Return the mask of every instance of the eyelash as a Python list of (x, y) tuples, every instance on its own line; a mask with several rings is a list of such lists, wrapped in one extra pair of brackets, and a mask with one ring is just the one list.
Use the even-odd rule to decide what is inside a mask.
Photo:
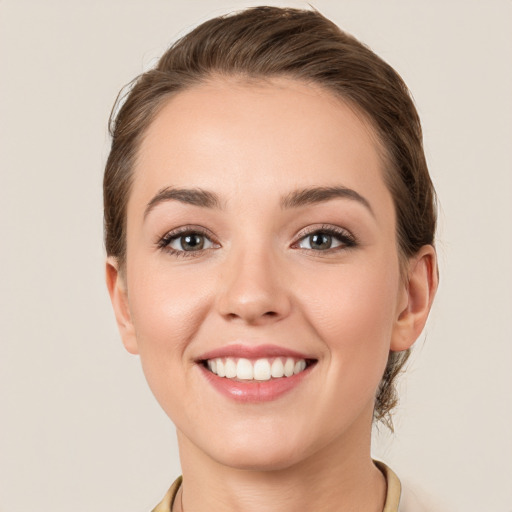
[[(171, 255), (178, 257), (197, 257), (203, 255), (205, 251), (209, 251), (220, 246), (208, 231), (197, 227), (183, 227), (169, 232), (159, 239), (157, 243), (157, 247)], [(312, 235), (319, 234), (330, 236), (339, 241), (341, 245), (333, 248), (329, 248), (325, 250), (317, 250), (309, 248), (303, 248), (301, 249), (318, 255), (323, 253), (330, 254), (357, 246), (357, 240), (351, 233), (344, 229), (330, 225), (323, 225), (321, 226), (306, 230), (300, 233), (296, 242), (291, 245), (292, 248), (300, 248), (298, 245)], [(179, 238), (188, 235), (192, 236), (195, 235), (206, 238), (214, 247), (192, 251), (177, 250), (170, 247), (171, 243)]]
[(309, 237), (316, 234), (321, 234), (333, 237), (333, 238), (342, 243), (340, 246), (335, 247), (324, 250), (319, 250), (304, 248), (302, 249), (304, 250), (317, 255), (330, 254), (352, 248), (357, 246), (357, 240), (350, 232), (345, 229), (336, 226), (328, 225), (321, 225), (320, 227), (308, 228), (306, 230), (299, 233), (298, 240), (292, 244), (292, 247), (297, 247), (299, 243), (305, 240)]
[[(157, 247), (171, 255), (178, 257), (197, 257), (214, 248), (218, 247), (219, 245), (208, 231), (198, 227), (192, 227), (187, 227), (179, 228), (165, 234), (157, 243)], [(188, 235), (192, 236), (194, 235), (203, 237), (211, 242), (214, 247), (192, 251), (177, 250), (169, 246), (173, 241)]]

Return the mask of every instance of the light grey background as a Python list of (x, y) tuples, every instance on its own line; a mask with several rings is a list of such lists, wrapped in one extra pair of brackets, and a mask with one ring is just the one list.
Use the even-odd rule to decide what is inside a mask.
[[(179, 1), (159, 0), (50, 1), (0, 0), (0, 209), (0, 511), (123, 512), (150, 510), (180, 471), (172, 426), (147, 389), (137, 358), (126, 353), (119, 340), (103, 280), (101, 171), (108, 151), (107, 116), (119, 89), (153, 62), (175, 38), (209, 17), (259, 2), (212, 0)], [(373, 48), (401, 73), (413, 92), (424, 124), (426, 153), (441, 202), (439, 241), (441, 285), (425, 339), (419, 341), (403, 385), (395, 436), (378, 435), (374, 451), (405, 478), (416, 482), (453, 511), (512, 511), (512, 402), (512, 198), (512, 1), (311, 0), (318, 9)], [(271, 2), (278, 5), (306, 6), (306, 2)]]

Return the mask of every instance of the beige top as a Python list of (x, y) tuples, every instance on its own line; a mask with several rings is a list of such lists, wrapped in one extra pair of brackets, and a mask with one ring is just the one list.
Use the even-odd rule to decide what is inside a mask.
[[(399, 506), (401, 501), (401, 486), (400, 481), (395, 473), (383, 463), (378, 461), (374, 461), (377, 466), (385, 476), (387, 484), (387, 490), (386, 499), (383, 512), (422, 512), (423, 509), (414, 507), (405, 509), (403, 509)], [(154, 512), (171, 512), (172, 507), (174, 500), (182, 482), (182, 477), (180, 476), (172, 485), (161, 502), (151, 511)]]

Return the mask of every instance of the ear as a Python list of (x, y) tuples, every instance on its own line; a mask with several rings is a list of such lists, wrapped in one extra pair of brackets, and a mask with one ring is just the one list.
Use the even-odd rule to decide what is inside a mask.
[(117, 259), (109, 256), (106, 261), (106, 282), (116, 319), (119, 331), (125, 348), (132, 354), (138, 354), (138, 348), (136, 340), (135, 331), (132, 321), (129, 307), (126, 283), (123, 274), (119, 269), (119, 265)]
[(438, 285), (438, 274), (436, 253), (434, 247), (430, 245), (424, 245), (416, 255), (409, 260), (407, 281), (405, 283), (397, 313), (397, 317), (393, 331), (390, 348), (391, 351), (402, 351), (410, 348), (420, 335), (425, 325)]

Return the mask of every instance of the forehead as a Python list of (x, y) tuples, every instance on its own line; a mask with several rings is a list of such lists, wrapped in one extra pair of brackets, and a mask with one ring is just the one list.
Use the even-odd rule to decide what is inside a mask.
[(146, 201), (163, 186), (200, 186), (207, 189), (226, 188), (226, 194), (243, 193), (248, 195), (267, 194), (270, 190), (284, 194), (289, 187), (330, 186), (339, 184), (368, 191), (384, 186), (382, 153), (375, 133), (363, 115), (347, 103), (321, 87), (286, 78), (258, 81), (249, 81), (233, 78), (217, 78), (179, 93), (165, 103), (145, 134), (138, 153), (132, 195), (135, 200)]

